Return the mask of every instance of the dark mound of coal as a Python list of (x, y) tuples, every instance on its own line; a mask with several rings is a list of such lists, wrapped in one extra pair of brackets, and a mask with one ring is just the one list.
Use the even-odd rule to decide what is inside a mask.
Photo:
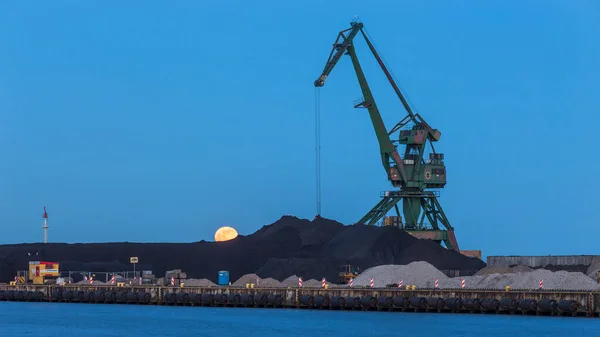
[(439, 269), (479, 270), (487, 265), (483, 261), (450, 251), (431, 241), (417, 239), (395, 227), (369, 227), (361, 225), (345, 226), (338, 222), (323, 218), (317, 218), (312, 221), (291, 216), (283, 216), (279, 221), (263, 227), (249, 236), (239, 236), (233, 240), (225, 242), (161, 243), (27, 244), (0, 246), (0, 281), (5, 282), (13, 279), (18, 270), (26, 270), (29, 260), (44, 260), (61, 262), (61, 271), (71, 270), (97, 272), (131, 270), (128, 257), (137, 256), (142, 264), (136, 270), (150, 269), (158, 276), (162, 276), (169, 269), (183, 269), (190, 278), (208, 278), (216, 283), (219, 270), (229, 270), (232, 282), (247, 273), (255, 273), (261, 277), (271, 277), (281, 280), (295, 274), (307, 279), (324, 277), (335, 283), (341, 265), (348, 264), (357, 265), (363, 270), (381, 264), (407, 264), (414, 261), (427, 261)]

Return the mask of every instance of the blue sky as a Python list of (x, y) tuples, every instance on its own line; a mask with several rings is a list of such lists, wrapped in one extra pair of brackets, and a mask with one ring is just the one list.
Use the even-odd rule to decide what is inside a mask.
[[(598, 86), (600, 75), (600, 5), (597, 1), (423, 2), (395, 1), (292, 2), (182, 1), (147, 1), (110, 2), (100, 1), (13, 1), (0, 3), (0, 158), (0, 243), (42, 241), (41, 215), (44, 204), (49, 208), (49, 241), (72, 242), (113, 241), (211, 241), (216, 228), (227, 224), (247, 235), (286, 214), (312, 219), (315, 215), (314, 138), (314, 80), (319, 76), (338, 31), (348, 28), (353, 16), (357, 14), (415, 109), (443, 134), (435, 149), (445, 154), (449, 181), (439, 200), (455, 229), (461, 249), (481, 249), (485, 255), (526, 254), (597, 254), (599, 169), (595, 126), (600, 120)], [(322, 215), (348, 224), (356, 221), (378, 201), (380, 192), (390, 188), (379, 159), (378, 145), (366, 111), (351, 108), (361, 94), (349, 58), (343, 57), (321, 90), (322, 168)], [(356, 49), (388, 128), (406, 114), (363, 41), (359, 40)]]

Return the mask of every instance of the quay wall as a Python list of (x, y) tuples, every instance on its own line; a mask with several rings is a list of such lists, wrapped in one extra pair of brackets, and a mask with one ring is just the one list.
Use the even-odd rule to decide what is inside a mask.
[(328, 289), (302, 287), (276, 288), (212, 287), (127, 286), (63, 285), (0, 285), (0, 301), (63, 302), (162, 305), (216, 306), (233, 307), (275, 307), (321, 309), (410, 311), (472, 313), (485, 312), (515, 314), (558, 315), (600, 317), (600, 292), (549, 290), (482, 290), (443, 289), (365, 288), (333, 287)]

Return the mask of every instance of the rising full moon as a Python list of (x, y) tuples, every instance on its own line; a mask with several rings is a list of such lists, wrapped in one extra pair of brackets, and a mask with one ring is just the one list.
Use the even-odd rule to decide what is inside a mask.
[(233, 239), (237, 237), (238, 235), (237, 231), (233, 228), (228, 226), (226, 226), (219, 228), (215, 233), (214, 238), (215, 236), (215, 241), (219, 242), (232, 240)]

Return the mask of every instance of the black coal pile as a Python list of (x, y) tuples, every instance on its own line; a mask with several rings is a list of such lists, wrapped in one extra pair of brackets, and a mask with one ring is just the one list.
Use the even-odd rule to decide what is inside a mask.
[(417, 239), (397, 228), (389, 227), (369, 227), (362, 225), (345, 226), (338, 222), (323, 218), (317, 218), (312, 221), (284, 215), (280, 220), (247, 236), (240, 235), (236, 239), (225, 242), (163, 243), (144, 243), (38, 244), (0, 245), (0, 283), (12, 280), (18, 270), (26, 270), (29, 260), (54, 261), (61, 263), (61, 270), (100, 272), (111, 271), (123, 271), (129, 264), (129, 257), (138, 256), (141, 264), (137, 270), (150, 269), (158, 276), (163, 275), (168, 270), (183, 269), (190, 278), (208, 278), (216, 283), (219, 270), (228, 270), (233, 281), (245, 274), (255, 273), (262, 278), (271, 277), (282, 280), (291, 275), (300, 275), (305, 279), (325, 277), (334, 282), (342, 265), (349, 264), (358, 266), (363, 270), (380, 264), (407, 264), (414, 261), (426, 261), (440, 269), (479, 270), (487, 265), (481, 260), (464, 256), (458, 252), (450, 251), (431, 241)]

